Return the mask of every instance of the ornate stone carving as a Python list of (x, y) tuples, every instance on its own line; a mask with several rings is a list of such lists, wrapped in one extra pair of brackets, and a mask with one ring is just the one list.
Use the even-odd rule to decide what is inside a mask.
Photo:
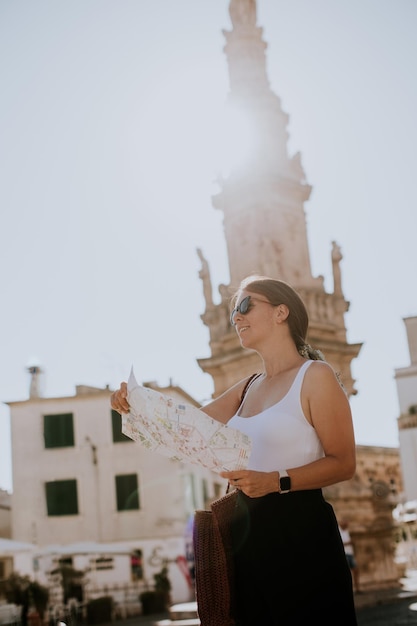
[(237, 27), (241, 25), (256, 25), (256, 0), (231, 0), (229, 8), (229, 12), (233, 26)]
[(334, 294), (338, 295), (342, 295), (342, 288), (341, 277), (340, 262), (343, 257), (341, 253), (341, 249), (334, 240), (332, 243), (332, 262), (334, 285)]
[(213, 305), (212, 290), (212, 285), (209, 267), (208, 263), (203, 254), (201, 249), (197, 247), (197, 253), (201, 261), (202, 265), (201, 269), (199, 272), (199, 277), (201, 278), (203, 285), (203, 291), (205, 299), (206, 305), (206, 309), (210, 309)]

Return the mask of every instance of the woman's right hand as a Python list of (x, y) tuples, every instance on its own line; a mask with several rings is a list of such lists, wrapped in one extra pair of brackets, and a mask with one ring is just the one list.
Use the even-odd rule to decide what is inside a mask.
[(122, 382), (119, 389), (111, 394), (111, 407), (115, 410), (121, 414), (125, 413), (129, 413), (130, 407), (127, 400), (127, 382)]

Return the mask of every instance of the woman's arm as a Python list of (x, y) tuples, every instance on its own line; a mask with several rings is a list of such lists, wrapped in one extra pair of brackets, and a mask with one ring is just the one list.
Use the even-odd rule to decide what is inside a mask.
[(247, 377), (234, 385), (208, 404), (201, 407), (201, 410), (214, 419), (224, 424), (226, 424), (237, 411), (242, 401), (242, 395), (248, 382), (251, 377)]
[(309, 368), (306, 374), (302, 392), (302, 404), (305, 415), (314, 427), (321, 442), (324, 452), (324, 458), (297, 470), (294, 480), (296, 488), (307, 489), (326, 486), (352, 478), (356, 468), (356, 455), (354, 433), (351, 410), (348, 399), (331, 366), (324, 362), (316, 361)]
[[(214, 400), (201, 408), (202, 411), (214, 419), (224, 424), (235, 414), (241, 403), (242, 394), (250, 377), (247, 377), (234, 385)], [(111, 398), (111, 408), (121, 413), (129, 413), (129, 405), (127, 399), (127, 382), (122, 382), (119, 389), (112, 393)]]

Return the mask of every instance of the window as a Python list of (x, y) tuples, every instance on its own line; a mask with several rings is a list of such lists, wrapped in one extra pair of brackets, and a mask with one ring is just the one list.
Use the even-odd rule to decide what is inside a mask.
[(133, 442), (133, 440), (122, 433), (121, 426), (121, 416), (117, 411), (113, 410), (111, 411), (112, 423), (112, 427), (113, 441), (114, 443), (123, 442)]
[(115, 477), (116, 485), (117, 511), (133, 510), (140, 509), (137, 474), (127, 474), (125, 475), (119, 475)]
[(77, 483), (75, 479), (72, 480), (64, 480), (49, 482), (45, 483), (47, 510), (48, 516), (78, 515)]
[(65, 413), (67, 414), (44, 415), (44, 434), (45, 448), (53, 448), (74, 446), (74, 438), (73, 417), (73, 413)]

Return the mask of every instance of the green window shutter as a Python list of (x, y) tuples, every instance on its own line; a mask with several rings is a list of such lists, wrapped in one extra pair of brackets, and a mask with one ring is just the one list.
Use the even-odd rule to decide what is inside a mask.
[(121, 416), (117, 411), (113, 410), (111, 411), (112, 423), (112, 429), (113, 441), (114, 443), (123, 442), (133, 442), (133, 440), (122, 433), (121, 426)]
[(78, 515), (77, 484), (75, 478), (68, 480), (62, 480), (49, 482), (45, 483), (45, 488), (47, 508), (47, 512), (48, 516)]
[(118, 511), (133, 510), (137, 510), (140, 508), (137, 474), (129, 474), (127, 475), (119, 475), (115, 477), (116, 485), (116, 491), (117, 509)]
[(45, 448), (69, 447), (74, 446), (74, 435), (73, 414), (71, 413), (64, 414), (44, 415), (44, 434)]

